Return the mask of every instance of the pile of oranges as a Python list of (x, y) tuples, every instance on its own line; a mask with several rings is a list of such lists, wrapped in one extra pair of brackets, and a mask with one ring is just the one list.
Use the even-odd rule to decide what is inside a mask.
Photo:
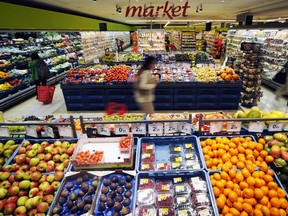
[(269, 167), (263, 162), (259, 170), (253, 171), (246, 168), (239, 170), (232, 169), (227, 172), (222, 171), (209, 176), (210, 178), (219, 212), (221, 216), (246, 216), (250, 215), (257, 216), (284, 216), (288, 215), (288, 203), (286, 199), (286, 192), (281, 188), (278, 185), (273, 179), (274, 171), (267, 168)]
[(252, 140), (253, 139), (249, 136), (245, 137), (234, 137), (230, 139), (227, 137), (217, 137), (214, 139), (209, 138), (200, 142), (201, 144), (203, 153), (207, 168), (210, 170), (216, 170), (221, 169), (226, 172), (233, 168), (242, 169), (246, 167), (252, 169), (259, 167), (262, 162), (271, 162), (275, 159), (270, 155), (268, 155), (268, 152), (264, 150), (265, 140), (259, 138), (258, 143)]

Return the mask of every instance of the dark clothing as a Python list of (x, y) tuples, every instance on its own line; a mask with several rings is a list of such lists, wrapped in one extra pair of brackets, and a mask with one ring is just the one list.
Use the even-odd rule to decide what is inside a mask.
[(171, 40), (167, 39), (166, 38), (165, 43), (166, 52), (169, 52), (170, 51), (169, 47), (170, 43), (170, 41)]

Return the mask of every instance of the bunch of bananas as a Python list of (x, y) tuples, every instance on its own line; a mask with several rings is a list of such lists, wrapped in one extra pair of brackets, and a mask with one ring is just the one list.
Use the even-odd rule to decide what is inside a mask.
[(9, 74), (5, 72), (0, 71), (0, 79), (4, 79), (9, 78)]
[(13, 87), (10, 83), (6, 82), (4, 84), (0, 84), (0, 91), (3, 90), (1, 91), (5, 90), (8, 90), (13, 88)]

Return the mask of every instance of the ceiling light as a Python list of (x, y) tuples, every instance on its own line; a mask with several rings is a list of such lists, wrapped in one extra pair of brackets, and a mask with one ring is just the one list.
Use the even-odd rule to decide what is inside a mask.
[(116, 13), (117, 11), (120, 15), (122, 11), (122, 10), (121, 6), (117, 5), (116, 6)]
[(170, 19), (164, 26), (164, 28), (170, 23)]
[(202, 9), (202, 4), (200, 4), (199, 11), (202, 12), (203, 8)]
[(222, 3), (223, 3), (226, 1), (224, 0), (219, 1)]
[(198, 7), (197, 5), (196, 12), (197, 14), (198, 12)]

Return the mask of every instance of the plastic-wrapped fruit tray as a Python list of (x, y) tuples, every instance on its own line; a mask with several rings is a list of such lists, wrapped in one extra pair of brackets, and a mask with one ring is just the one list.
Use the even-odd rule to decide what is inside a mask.
[[(181, 214), (186, 215), (194, 215), (197, 208), (204, 205), (206, 208), (211, 210), (211, 215), (218, 215), (218, 210), (215, 202), (210, 180), (207, 173), (203, 170), (199, 170), (195, 171), (186, 171), (175, 173), (162, 173), (156, 172), (138, 173), (136, 178), (135, 191), (133, 210), (133, 215), (139, 216), (150, 215), (167, 215), (172, 216)], [(196, 203), (204, 197), (206, 198), (206, 203)], [(198, 200), (194, 198), (196, 197), (200, 198)], [(194, 189), (198, 187), (198, 191)]]
[[(76, 170), (104, 169), (119, 168), (132, 168), (133, 164), (134, 156), (133, 148), (134, 150), (134, 140), (132, 135), (130, 140), (131, 148), (129, 152), (121, 151), (119, 144), (122, 137), (116, 137), (94, 138), (88, 138), (83, 134), (82, 137), (78, 140), (77, 147), (74, 152), (72, 157), (72, 161), (73, 169)], [(101, 162), (90, 164), (89, 160), (84, 164), (78, 164), (76, 160), (77, 155), (80, 151), (84, 152), (88, 150), (91, 154), (95, 151), (102, 151), (104, 152), (102, 161)]]
[(132, 210), (134, 197), (134, 193), (135, 177), (129, 174), (122, 172), (118, 172), (120, 173), (115, 172), (115, 173), (110, 174), (102, 177), (97, 196), (96, 202), (93, 206), (93, 210), (92, 214), (96, 216), (113, 215), (119, 213), (119, 215), (125, 215), (130, 214)]
[(150, 171), (163, 171), (188, 170), (198, 170), (206, 168), (206, 167), (200, 145), (197, 137), (192, 135), (193, 136), (169, 137), (157, 137), (141, 138), (138, 146), (137, 153), (137, 172)]
[(84, 213), (88, 212), (92, 209), (92, 205), (95, 201), (100, 179), (98, 176), (93, 174), (86, 171), (81, 171), (81, 172), (68, 176), (64, 178), (52, 204), (47, 215), (54, 215), (58, 214), (59, 215), (68, 216), (74, 214), (75, 216), (84, 214)]

